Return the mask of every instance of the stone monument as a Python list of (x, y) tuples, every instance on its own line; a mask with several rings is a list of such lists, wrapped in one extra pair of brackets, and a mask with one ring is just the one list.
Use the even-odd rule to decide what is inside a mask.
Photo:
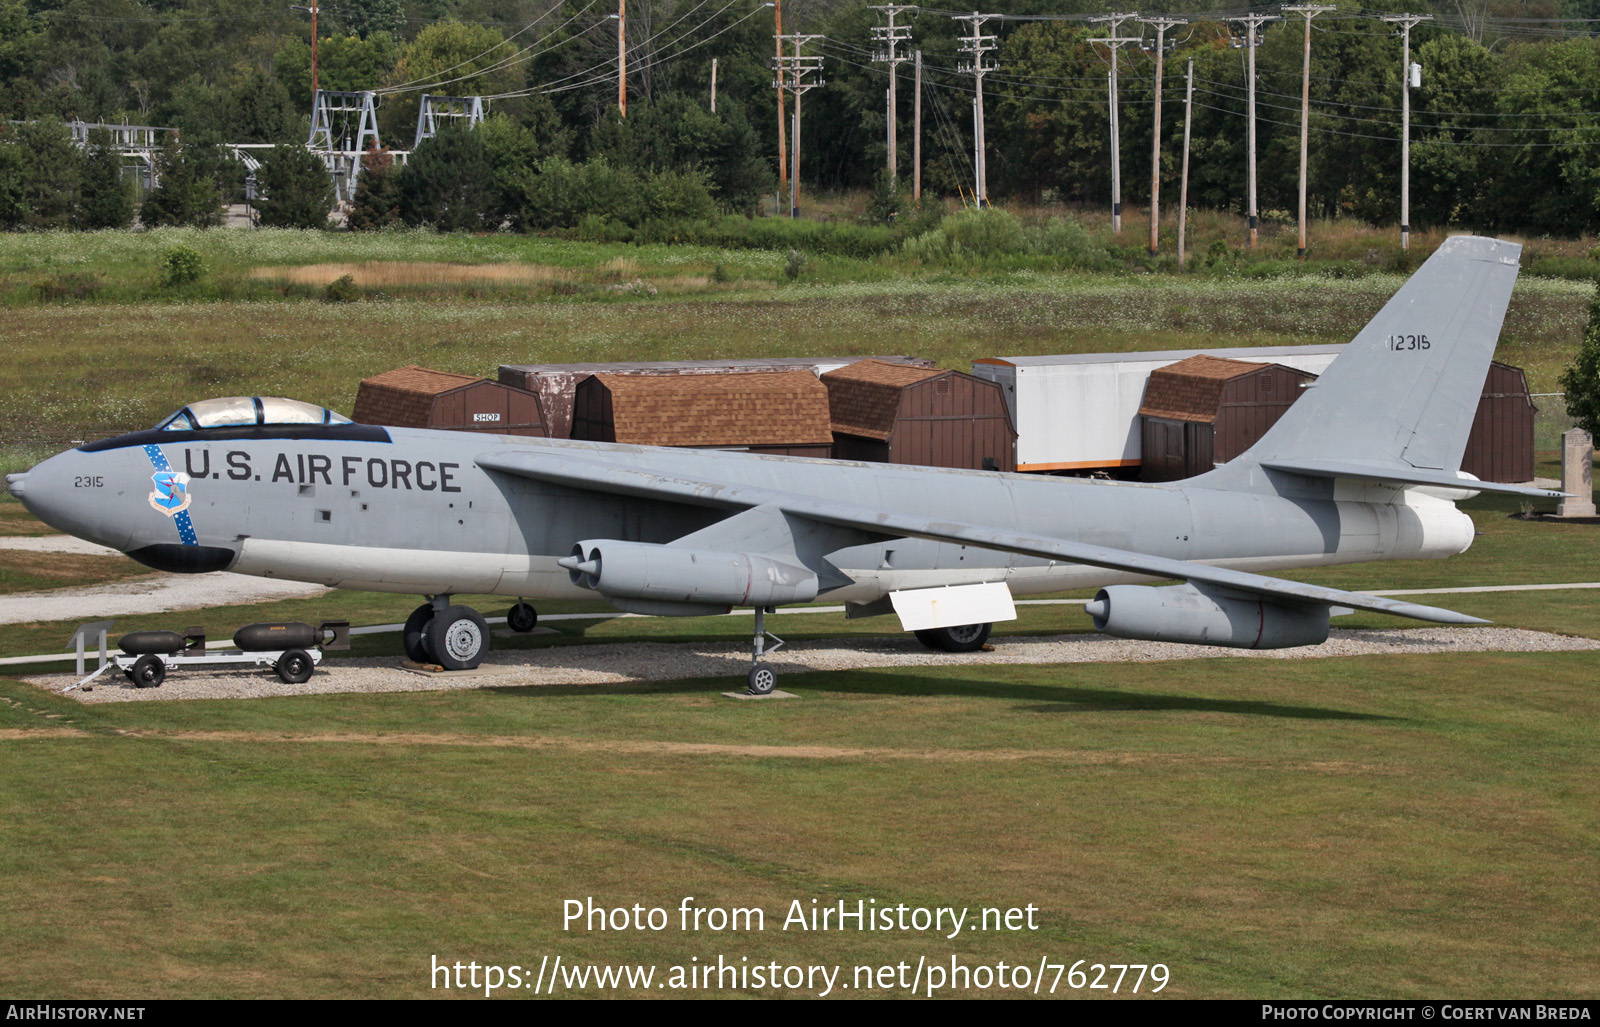
[(1557, 517), (1596, 517), (1596, 508), (1593, 498), (1593, 479), (1592, 466), (1594, 446), (1591, 434), (1580, 428), (1573, 428), (1563, 434), (1562, 491), (1570, 494), (1568, 498), (1561, 500), (1557, 512)]

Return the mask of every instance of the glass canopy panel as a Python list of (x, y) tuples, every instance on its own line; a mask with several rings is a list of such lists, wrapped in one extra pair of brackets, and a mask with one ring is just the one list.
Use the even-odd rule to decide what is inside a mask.
[(162, 430), (179, 431), (230, 426), (296, 424), (348, 424), (349, 419), (326, 408), (313, 404), (276, 397), (226, 397), (201, 401), (182, 408), (157, 425)]

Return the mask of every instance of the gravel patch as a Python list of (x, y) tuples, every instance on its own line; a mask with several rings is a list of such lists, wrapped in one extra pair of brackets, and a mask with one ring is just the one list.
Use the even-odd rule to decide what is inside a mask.
[(118, 556), (123, 555), (117, 550), (68, 535), (22, 537), (16, 536), (0, 536), (0, 550), (61, 553), (79, 555), (91, 555)]
[(331, 590), (319, 585), (222, 572), (192, 575), (156, 574), (113, 584), (22, 593), (0, 597), (0, 624), (72, 620), (92, 621), (110, 617), (170, 612), (226, 605), (239, 605), (319, 595)]
[[(748, 668), (748, 651), (728, 645), (642, 642), (493, 652), (477, 672), (424, 675), (401, 667), (398, 658), (326, 659), (306, 684), (288, 686), (267, 670), (209, 672), (199, 668), (173, 670), (159, 689), (135, 689), (114, 669), (96, 681), (93, 691), (67, 693), (84, 702), (144, 701), (182, 699), (252, 698), (326, 693), (420, 691), (491, 687), (624, 683), (711, 677), (741, 682)], [(768, 660), (779, 675), (879, 667), (1145, 662), (1227, 657), (1291, 660), (1367, 655), (1515, 651), (1600, 651), (1600, 640), (1507, 628), (1480, 627), (1373, 630), (1334, 630), (1324, 645), (1264, 652), (1125, 640), (1099, 635), (1000, 638), (993, 652), (950, 654), (927, 651), (909, 635), (789, 644)], [(74, 674), (30, 676), (29, 682), (56, 691), (72, 683)]]

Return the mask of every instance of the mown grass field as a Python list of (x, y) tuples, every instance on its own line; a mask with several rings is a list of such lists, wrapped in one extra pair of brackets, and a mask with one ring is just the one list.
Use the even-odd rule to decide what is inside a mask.
[[(853, 966), (932, 960), (1166, 963), (1174, 996), (1591, 996), (1597, 989), (1593, 855), (1600, 840), (1595, 655), (1491, 653), (1276, 661), (1235, 659), (1063, 667), (916, 668), (784, 676), (798, 700), (752, 703), (723, 699), (728, 679), (613, 686), (85, 705), (0, 676), (0, 925), (9, 941), (0, 992), (39, 997), (430, 997), (430, 958), (536, 967), (542, 958), (661, 966), (724, 958)], [(287, 394), (349, 410), (359, 378), (407, 363), (492, 375), (498, 363), (911, 352), (957, 368), (980, 355), (1343, 341), (1399, 287), (1400, 276), (1278, 278), (911, 271), (880, 262), (817, 258), (791, 283), (779, 254), (467, 237), (212, 233), (191, 237), (213, 268), (208, 286), (165, 295), (153, 284), (163, 236), (0, 237), (0, 430), (145, 426), (188, 399), (228, 393)], [(1355, 589), (1428, 588), (1600, 580), (1600, 536), (1593, 527), (1513, 520), (1516, 500), (1467, 503), (1482, 535), (1457, 559), (1294, 572), (1293, 577)], [(794, 900), (1040, 908), (1039, 931), (938, 936), (781, 931)], [(1499, 353), (1545, 392), (1576, 349), (1593, 286), (1523, 276)], [(761, 934), (563, 932), (562, 900), (674, 908), (688, 894), (700, 905), (764, 909)], [(416, 598), (339, 591), (314, 599), (119, 619), (118, 631), (205, 623), (217, 639), (250, 620), (347, 618), (358, 625), (403, 620)], [(1418, 597), (1510, 625), (1600, 638), (1600, 590)], [(747, 645), (748, 617), (609, 620), (513, 641), (531, 647), (636, 639)], [(116, 578), (122, 564), (56, 561), (0, 551), (0, 593)], [(893, 622), (795, 613), (772, 625), (793, 641), (894, 631)], [(76, 623), (13, 624), (0, 633), (0, 656), (56, 651)], [(1089, 629), (1078, 606), (1025, 607), (997, 636)], [(375, 276), (358, 303), (320, 303), (314, 280), (332, 266), (363, 265)], [(41, 303), (27, 290), (68, 273), (105, 278), (88, 296)], [(498, 268), (430, 288), (387, 261)], [(45, 534), (11, 498), (0, 496), (0, 535)], [(0, 451), (5, 470), (22, 469), (57, 447), (16, 442)], [(395, 635), (360, 636), (353, 655), (398, 654)], [(1395, 619), (1359, 614), (1338, 627), (1396, 626)], [(507, 601), (462, 597), (492, 615)]]

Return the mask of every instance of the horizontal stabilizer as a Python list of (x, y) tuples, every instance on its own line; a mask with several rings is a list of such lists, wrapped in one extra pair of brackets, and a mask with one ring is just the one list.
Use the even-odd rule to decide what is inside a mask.
[(1460, 477), (1453, 472), (1398, 465), (1367, 464), (1351, 461), (1313, 460), (1268, 460), (1261, 463), (1262, 468), (1317, 478), (1365, 480), (1409, 486), (1427, 486), (1539, 498), (1563, 498), (1566, 493), (1535, 487), (1482, 481)]

